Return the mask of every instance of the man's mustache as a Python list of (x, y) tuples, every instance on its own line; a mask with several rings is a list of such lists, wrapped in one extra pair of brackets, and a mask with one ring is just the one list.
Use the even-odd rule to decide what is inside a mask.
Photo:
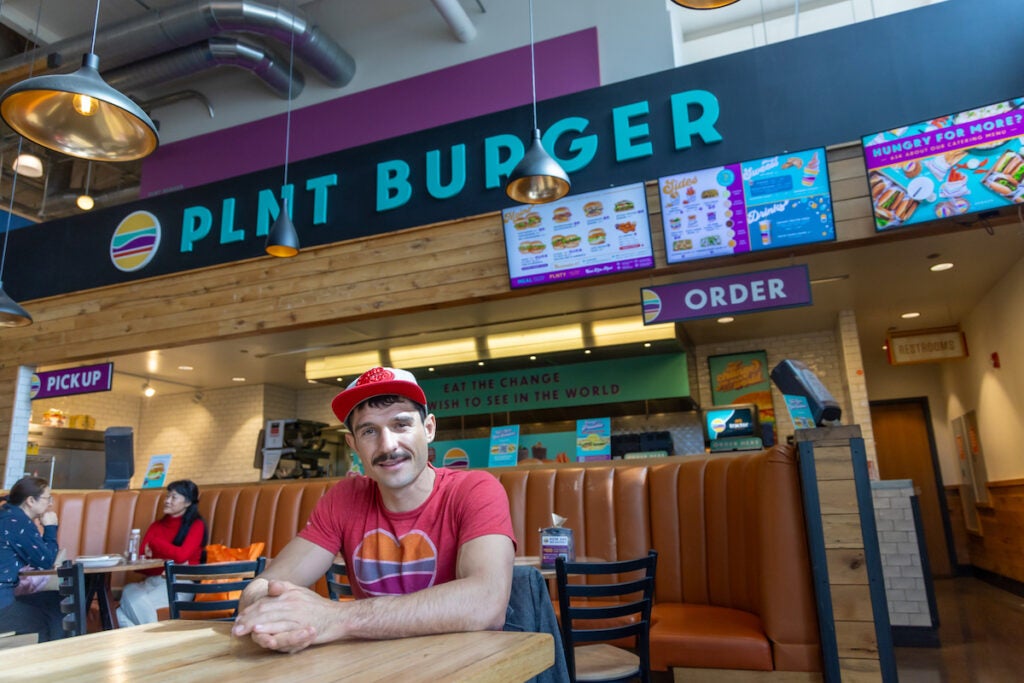
[(373, 465), (378, 465), (385, 464), (391, 461), (395, 461), (403, 459), (407, 459), (413, 457), (407, 451), (401, 450), (397, 450), (389, 453), (382, 454), (374, 458), (372, 462)]

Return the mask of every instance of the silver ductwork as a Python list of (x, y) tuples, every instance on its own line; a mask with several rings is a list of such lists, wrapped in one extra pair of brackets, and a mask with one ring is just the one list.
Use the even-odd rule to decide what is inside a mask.
[[(343, 48), (297, 12), (293, 13), (278, 6), (252, 0), (190, 0), (165, 9), (151, 11), (144, 15), (101, 28), (96, 37), (96, 52), (100, 55), (103, 71), (141, 61), (153, 56), (177, 50), (228, 32), (254, 33), (290, 46), (294, 35), (294, 53), (296, 58), (312, 68), (328, 83), (340, 88), (351, 81), (355, 72), (355, 61)], [(91, 33), (85, 33), (0, 62), (0, 74), (18, 68), (31, 61), (45, 57), (52, 71), (69, 71), (78, 68), (82, 54), (88, 52), (91, 44)]]
[(206, 41), (160, 55), (140, 63), (105, 72), (103, 77), (114, 88), (124, 91), (131, 91), (171, 81), (219, 66), (233, 66), (250, 71), (264, 81), (273, 92), (282, 98), (288, 98), (290, 88), (292, 100), (302, 92), (305, 82), (303, 74), (293, 69), (289, 79), (289, 65), (276, 59), (273, 53), (259, 46), (231, 38), (211, 38)]

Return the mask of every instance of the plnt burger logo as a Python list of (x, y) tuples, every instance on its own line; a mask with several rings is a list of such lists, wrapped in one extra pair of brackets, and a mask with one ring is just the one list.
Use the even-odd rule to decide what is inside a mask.
[(136, 211), (124, 218), (114, 231), (110, 245), (110, 257), (114, 266), (122, 272), (133, 272), (141, 269), (147, 265), (155, 255), (160, 243), (161, 229), (159, 221), (153, 214), (146, 211)]

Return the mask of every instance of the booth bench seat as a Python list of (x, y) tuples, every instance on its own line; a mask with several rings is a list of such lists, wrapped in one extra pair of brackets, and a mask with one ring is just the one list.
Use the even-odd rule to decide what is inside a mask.
[[(576, 554), (613, 560), (639, 557), (652, 548), (659, 552), (651, 633), (652, 668), (718, 669), (733, 681), (741, 672), (820, 672), (821, 658), (796, 459), (791, 447), (777, 447), (764, 451), (737, 455), (685, 456), (601, 463), (536, 465), (491, 470), (508, 493), (519, 555), (540, 555), (539, 529), (551, 526), (553, 512), (568, 518), (565, 526), (574, 530)], [(304, 525), (316, 502), (336, 480), (308, 479), (233, 485), (201, 485), (200, 509), (209, 526), (209, 542), (241, 548), (259, 540), (266, 543), (266, 555), (273, 558)], [(145, 529), (162, 513), (162, 489), (55, 491), (55, 505), (60, 518), (59, 541), (70, 556), (124, 552), (131, 528)]]

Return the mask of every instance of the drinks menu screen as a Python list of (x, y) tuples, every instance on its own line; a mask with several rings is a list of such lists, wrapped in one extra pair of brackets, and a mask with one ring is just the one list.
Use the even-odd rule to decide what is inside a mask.
[(616, 188), (566, 197), (550, 204), (518, 206), (502, 211), (511, 288), (519, 288), (653, 267), (654, 261), (644, 183), (637, 183)]
[(659, 178), (659, 190), (668, 263), (675, 263), (831, 240), (836, 237), (824, 148), (818, 148)]
[(883, 231), (902, 226), (1024, 203), (1024, 98), (1018, 98), (866, 136), (862, 139), (877, 231)]

